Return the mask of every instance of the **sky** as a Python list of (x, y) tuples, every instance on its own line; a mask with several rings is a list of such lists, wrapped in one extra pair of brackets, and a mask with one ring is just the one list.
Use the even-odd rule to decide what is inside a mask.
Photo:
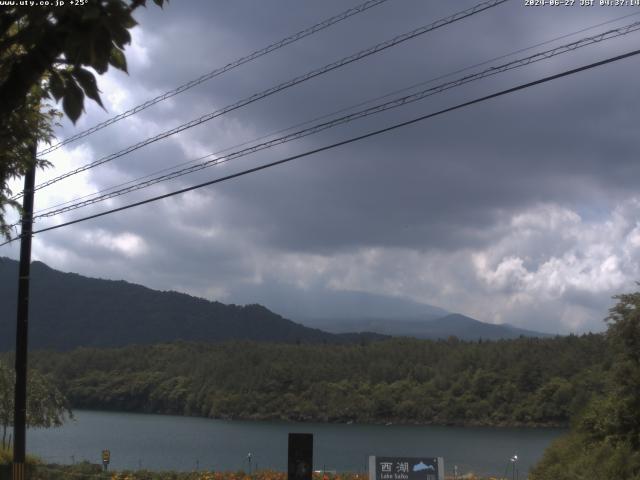
[[(504, 323), (550, 333), (602, 331), (614, 295), (635, 290), (640, 276), (640, 207), (637, 114), (640, 108), (639, 57), (634, 57), (530, 88), (258, 172), (135, 208), (34, 236), (33, 257), (55, 268), (101, 278), (122, 279), (162, 290), (175, 290), (227, 303), (262, 303), (282, 314), (296, 304), (300, 316), (318, 316), (317, 305), (350, 291), (397, 300), (424, 303), (493, 323)], [(358, 111), (354, 106), (421, 83), (413, 92), (640, 20), (640, 7), (561, 5), (527, 6), (524, 0), (512, 0), (292, 87), (36, 192), (36, 211), (232, 147), (329, 114)], [(175, 0), (161, 9), (152, 4), (137, 12), (132, 44), (125, 50), (130, 74), (112, 70), (98, 79), (107, 112), (91, 102), (75, 127), (65, 119), (56, 131), (61, 140), (263, 47), (357, 5), (358, 1), (237, 0), (233, 1)], [(38, 183), (381, 42), (476, 5), (472, 0), (391, 0), (215, 78), (45, 156), (55, 167), (37, 174)], [(404, 107), (362, 119), (73, 212), (36, 222), (38, 229), (200, 183), (357, 136), (524, 83), (636, 49), (640, 43), (640, 31), (455, 88)], [(18, 259), (18, 244), (0, 248), (0, 255)]]

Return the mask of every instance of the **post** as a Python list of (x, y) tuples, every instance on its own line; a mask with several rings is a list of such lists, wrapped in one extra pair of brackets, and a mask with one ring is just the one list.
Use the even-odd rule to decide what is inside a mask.
[(108, 449), (104, 449), (101, 454), (102, 458), (103, 467), (103, 471), (108, 471), (108, 467), (110, 462), (110, 450)]
[(289, 433), (288, 450), (288, 480), (312, 480), (313, 466), (313, 434), (303, 433)]
[(32, 164), (25, 173), (23, 201), (23, 212), (21, 222), (21, 236), (17, 311), (15, 369), (16, 376), (15, 385), (14, 426), (14, 440), (12, 480), (25, 480), (26, 426), (27, 373), (28, 325), (29, 290), (31, 254), (32, 229), (36, 160), (36, 143), (32, 147)]

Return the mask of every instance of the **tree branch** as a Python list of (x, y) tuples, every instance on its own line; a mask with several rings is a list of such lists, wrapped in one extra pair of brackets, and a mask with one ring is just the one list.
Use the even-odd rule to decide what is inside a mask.
[(0, 86), (0, 120), (5, 119), (17, 108), (22, 104), (32, 86), (36, 84), (63, 51), (64, 40), (67, 34), (53, 31), (52, 29), (47, 29), (34, 49), (22, 56), (12, 67), (4, 82)]

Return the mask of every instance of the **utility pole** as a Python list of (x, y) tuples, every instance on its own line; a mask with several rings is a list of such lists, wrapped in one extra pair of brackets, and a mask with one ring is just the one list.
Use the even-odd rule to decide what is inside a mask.
[(28, 316), (32, 233), (35, 177), (37, 145), (34, 140), (31, 150), (32, 158), (24, 178), (23, 209), (21, 223), (19, 275), (17, 313), (16, 337), (15, 374), (16, 372), (14, 414), (14, 442), (13, 457), (12, 480), (25, 480), (26, 426), (27, 371), (28, 327)]

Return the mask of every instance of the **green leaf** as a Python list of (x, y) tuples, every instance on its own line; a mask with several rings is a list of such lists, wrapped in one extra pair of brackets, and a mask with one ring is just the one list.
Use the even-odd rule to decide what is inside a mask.
[(111, 35), (115, 44), (121, 49), (123, 49), (125, 45), (129, 44), (131, 41), (131, 36), (127, 29), (120, 25), (116, 25), (111, 28)]
[(82, 12), (82, 21), (93, 21), (99, 19), (101, 12), (99, 7), (92, 3), (89, 3), (83, 7)]
[(66, 60), (73, 64), (80, 64), (87, 63), (91, 57), (86, 55), (91, 51), (87, 52), (86, 39), (83, 39), (81, 35), (77, 32), (73, 32), (67, 36), (64, 48), (63, 53), (66, 58)]
[(81, 68), (77, 68), (72, 71), (74, 77), (82, 88), (86, 96), (92, 99), (97, 103), (104, 109), (99, 93), (100, 92), (98, 88), (96, 80), (93, 74), (89, 71)]
[(75, 81), (71, 80), (66, 83), (65, 94), (64, 94), (62, 106), (65, 113), (72, 121), (74, 124), (80, 116), (83, 110), (84, 100), (84, 94), (82, 90)]
[(100, 74), (104, 74), (107, 70), (110, 62), (111, 52), (113, 48), (113, 44), (110, 31), (106, 27), (102, 26), (96, 30), (93, 36), (93, 56), (94, 60), (91, 66)]
[(164, 0), (153, 0), (155, 4), (161, 8), (163, 7)]
[(128, 73), (126, 59), (123, 51), (116, 47), (112, 47), (111, 54), (109, 61), (110, 64), (119, 69), (127, 73)]
[(51, 74), (49, 81), (49, 90), (57, 102), (63, 97), (65, 85), (63, 80), (59, 73), (55, 69)]
[(129, 12), (127, 12), (123, 17), (118, 19), (120, 23), (124, 28), (129, 29), (134, 27), (138, 25), (138, 22), (133, 18)]

